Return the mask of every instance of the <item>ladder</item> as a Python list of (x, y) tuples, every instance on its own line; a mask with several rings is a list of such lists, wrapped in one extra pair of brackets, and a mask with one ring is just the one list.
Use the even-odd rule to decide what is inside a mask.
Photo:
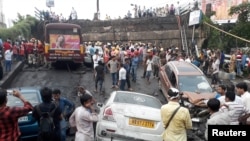
[(181, 31), (181, 36), (182, 48), (188, 55), (189, 53), (187, 41), (186, 32), (185, 25), (183, 25), (182, 27), (181, 25), (180, 33)]

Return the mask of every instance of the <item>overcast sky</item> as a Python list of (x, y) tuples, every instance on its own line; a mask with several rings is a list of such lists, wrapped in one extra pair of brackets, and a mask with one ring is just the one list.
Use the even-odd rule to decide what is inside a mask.
[[(136, 4), (142, 6), (140, 7), (146, 6), (146, 8), (149, 7), (161, 7), (166, 5), (167, 3), (176, 5), (178, 0), (99, 0), (100, 13), (100, 17), (101, 19), (105, 19), (106, 14), (110, 16), (113, 20), (113, 18), (118, 18), (119, 16), (124, 17), (124, 16), (128, 11), (129, 9), (132, 13), (132, 8), (131, 4)], [(58, 14), (62, 13), (64, 16), (68, 18), (71, 11), (72, 7), (77, 11), (78, 17), (80, 19), (91, 19), (92, 21), (95, 11), (96, 13), (96, 0), (54, 0), (55, 7), (53, 7), (50, 9)], [(49, 9), (46, 5), (46, 0), (3, 0), (3, 9), (5, 16), (5, 20), (12, 19), (16, 19), (18, 11), (21, 15), (24, 15), (29, 14), (34, 16), (35, 7), (36, 7), (40, 10), (45, 10)], [(182, 3), (188, 1), (194, 1), (192, 0), (179, 0), (181, 4)]]

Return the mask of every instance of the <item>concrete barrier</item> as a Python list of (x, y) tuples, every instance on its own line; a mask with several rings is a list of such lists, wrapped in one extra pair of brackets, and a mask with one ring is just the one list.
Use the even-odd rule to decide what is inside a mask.
[(12, 71), (8, 73), (8, 74), (4, 76), (2, 80), (0, 82), (0, 87), (5, 89), (9, 88), (10, 85), (13, 80), (16, 76), (22, 69), (25, 63), (26, 62), (20, 62), (22, 61), (18, 62), (14, 65), (12, 65)]

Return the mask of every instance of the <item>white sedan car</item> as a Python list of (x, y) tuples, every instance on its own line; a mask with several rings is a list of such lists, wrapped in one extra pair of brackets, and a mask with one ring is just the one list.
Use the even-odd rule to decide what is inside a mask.
[(155, 97), (140, 93), (124, 91), (113, 91), (110, 97), (105, 104), (96, 104), (100, 107), (99, 120), (96, 127), (96, 140), (99, 141), (111, 141), (109, 140), (116, 141), (161, 141), (163, 140), (161, 135), (164, 130), (163, 125), (161, 120), (160, 109), (162, 105), (160, 101)]

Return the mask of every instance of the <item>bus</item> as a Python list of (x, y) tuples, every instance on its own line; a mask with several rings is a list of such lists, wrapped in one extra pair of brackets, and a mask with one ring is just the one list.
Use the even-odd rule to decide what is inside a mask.
[(80, 64), (84, 63), (84, 60), (85, 48), (83, 44), (81, 32), (81, 28), (80, 26), (76, 24), (66, 23), (50, 23), (45, 26), (45, 56), (47, 63), (66, 62), (72, 62), (75, 64)]

